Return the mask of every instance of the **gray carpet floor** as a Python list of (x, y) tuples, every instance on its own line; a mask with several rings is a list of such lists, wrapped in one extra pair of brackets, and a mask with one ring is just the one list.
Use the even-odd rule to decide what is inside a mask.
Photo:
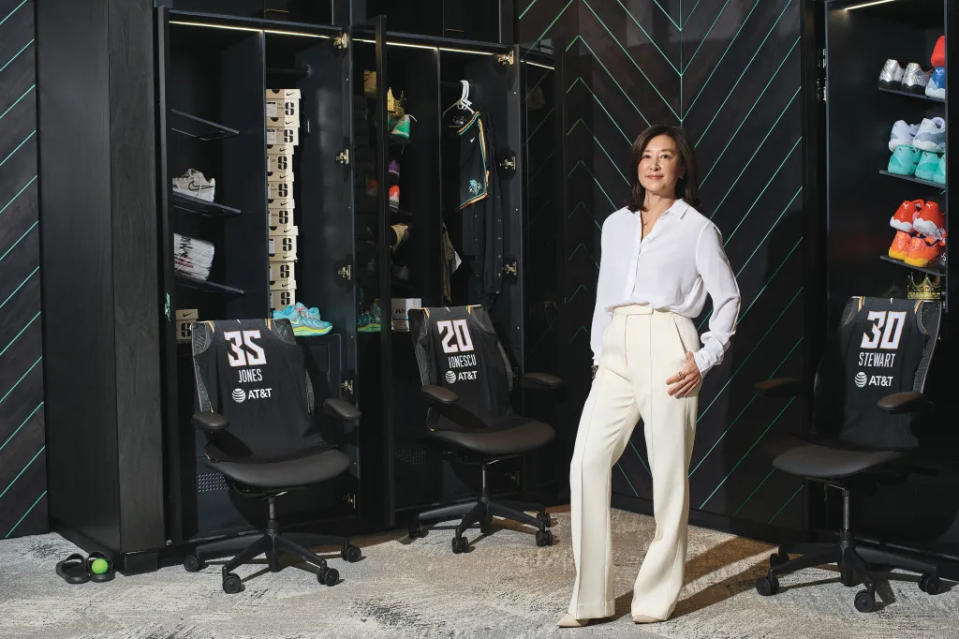
[(461, 556), (450, 553), (450, 530), (434, 529), (427, 537), (411, 543), (399, 532), (356, 539), (366, 558), (351, 566), (337, 558), (329, 563), (340, 570), (342, 581), (334, 587), (320, 586), (311, 574), (291, 567), (273, 574), (256, 565), (239, 569), (246, 590), (227, 596), (220, 589), (219, 569), (215, 564), (193, 575), (176, 566), (148, 574), (116, 577), (112, 582), (68, 585), (54, 574), (55, 561), (78, 549), (55, 534), (0, 541), (0, 638), (173, 639), (360, 637), (605, 637), (700, 639), (748, 638), (896, 638), (959, 637), (959, 586), (933, 597), (922, 593), (912, 575), (883, 575), (878, 589), (880, 610), (870, 614), (857, 613), (852, 603), (857, 588), (843, 588), (835, 570), (814, 568), (781, 578), (782, 593), (763, 599), (752, 589), (755, 578), (765, 572), (771, 545), (695, 527), (691, 527), (686, 582), (674, 617), (664, 623), (636, 626), (629, 616), (631, 586), (655, 526), (651, 518), (614, 509), (613, 518), (617, 617), (582, 629), (560, 630), (553, 624), (565, 611), (573, 579), (568, 512), (554, 511), (555, 546), (538, 549), (530, 534), (497, 525), (488, 537), (471, 530), (472, 551)]

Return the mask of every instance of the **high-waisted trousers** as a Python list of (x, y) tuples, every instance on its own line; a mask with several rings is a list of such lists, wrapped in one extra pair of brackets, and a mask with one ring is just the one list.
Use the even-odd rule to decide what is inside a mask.
[(686, 351), (694, 352), (701, 348), (698, 333), (691, 319), (644, 305), (616, 307), (603, 339), (603, 348), (597, 371), (580, 420), (570, 471), (572, 548), (577, 572), (568, 613), (579, 619), (613, 616), (615, 595), (611, 573), (612, 558), (610, 520), (612, 467), (624, 452), (636, 423), (642, 418), (652, 484), (655, 531), (635, 581), (631, 609), (632, 615), (664, 620), (671, 615), (683, 584), (689, 503), (688, 470), (695, 432), (699, 387), (683, 399), (669, 396), (666, 380), (676, 374), (686, 363)]

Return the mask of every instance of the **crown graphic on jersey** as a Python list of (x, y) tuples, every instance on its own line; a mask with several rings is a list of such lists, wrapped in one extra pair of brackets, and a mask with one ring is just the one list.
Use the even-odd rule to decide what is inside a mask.
[(930, 277), (929, 275), (925, 275), (917, 281), (911, 272), (908, 277), (907, 298), (915, 300), (938, 300), (942, 298), (942, 280), (941, 276)]
[(472, 178), (469, 182), (468, 189), (469, 192), (474, 195), (479, 193), (481, 188), (481, 184), (476, 180)]

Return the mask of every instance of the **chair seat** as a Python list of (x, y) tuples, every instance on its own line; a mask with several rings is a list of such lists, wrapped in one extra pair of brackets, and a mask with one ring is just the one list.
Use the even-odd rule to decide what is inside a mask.
[(844, 448), (815, 443), (803, 443), (777, 454), (772, 463), (775, 468), (794, 475), (817, 478), (838, 478), (853, 475), (890, 462), (902, 458), (906, 453), (889, 450), (875, 450)]
[(349, 458), (337, 449), (325, 449), (310, 452), (300, 457), (274, 461), (206, 460), (207, 465), (234, 481), (254, 487), (267, 489), (280, 488), (290, 488), (318, 483), (334, 477), (344, 472), (350, 464)]
[(447, 430), (429, 431), (428, 438), (459, 449), (485, 455), (494, 455), (517, 454), (537, 449), (551, 442), (555, 436), (555, 431), (550, 425), (522, 417), (514, 419), (507, 427), (495, 429)]

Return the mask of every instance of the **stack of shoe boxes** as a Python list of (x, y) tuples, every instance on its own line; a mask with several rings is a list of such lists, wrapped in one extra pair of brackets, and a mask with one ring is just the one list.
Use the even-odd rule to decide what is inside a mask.
[(267, 177), (268, 195), (269, 235), (270, 311), (281, 309), (295, 303), (295, 262), (297, 258), (297, 228), (294, 224), (293, 174), (293, 152), (299, 141), (299, 105), (301, 94), (299, 89), (266, 90)]

